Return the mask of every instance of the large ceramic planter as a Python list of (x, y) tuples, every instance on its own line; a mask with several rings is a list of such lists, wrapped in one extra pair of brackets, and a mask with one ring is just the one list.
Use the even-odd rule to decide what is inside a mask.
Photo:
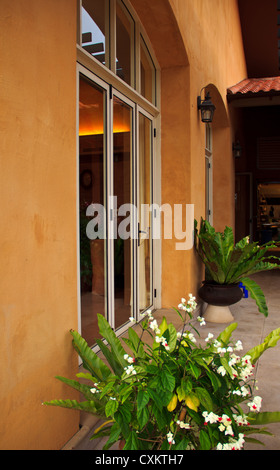
[(240, 287), (236, 284), (219, 284), (209, 281), (205, 281), (201, 287), (198, 292), (199, 297), (208, 305), (203, 315), (206, 321), (210, 322), (219, 323), (228, 323), (234, 320), (233, 316), (229, 308), (229, 306), (234, 304), (241, 300), (243, 293)]

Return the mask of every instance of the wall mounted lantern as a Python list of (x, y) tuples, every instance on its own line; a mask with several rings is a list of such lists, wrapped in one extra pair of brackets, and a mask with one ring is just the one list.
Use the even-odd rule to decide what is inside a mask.
[[(211, 100), (210, 93), (206, 91), (205, 96), (203, 101), (201, 97), (201, 93), (200, 91), (200, 96), (197, 97), (197, 104), (198, 108), (201, 112), (201, 121), (207, 123), (211, 123), (213, 119), (214, 112), (216, 108), (212, 102)], [(202, 90), (206, 88), (202, 88)]]
[(236, 143), (233, 143), (232, 146), (233, 154), (235, 158), (240, 158), (242, 153), (242, 148), (239, 141), (236, 141)]

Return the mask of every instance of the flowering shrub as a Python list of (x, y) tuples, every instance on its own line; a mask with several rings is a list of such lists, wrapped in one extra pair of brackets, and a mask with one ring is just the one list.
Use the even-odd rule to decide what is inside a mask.
[[(104, 423), (95, 432), (91, 439), (108, 436), (104, 449), (108, 449), (119, 440), (125, 440), (124, 449), (183, 450), (189, 449), (202, 450), (238, 450), (243, 448), (245, 441), (259, 442), (255, 439), (249, 439), (252, 433), (268, 433), (262, 425), (280, 420), (280, 412), (260, 413), (262, 398), (253, 394), (254, 382), (253, 374), (256, 361), (266, 349), (275, 345), (280, 337), (280, 328), (271, 332), (262, 344), (252, 349), (242, 356), (238, 355), (243, 348), (241, 341), (232, 341), (231, 336), (238, 324), (232, 323), (216, 338), (210, 332), (204, 341), (199, 338), (199, 331), (193, 326), (196, 306), (195, 298), (190, 294), (188, 300), (182, 299), (176, 311), (182, 320), (182, 329), (178, 333), (172, 323), (168, 324), (164, 317), (159, 326), (151, 311), (146, 312), (144, 319), (139, 323), (141, 330), (140, 337), (131, 326), (128, 331), (128, 338), (122, 338), (131, 352), (126, 351), (103, 316), (98, 315), (98, 320), (100, 333), (107, 342), (107, 347), (102, 340), (96, 340), (106, 359), (107, 364), (89, 348), (84, 339), (76, 331), (71, 331), (73, 338), (73, 346), (82, 358), (84, 367), (89, 373), (78, 373), (77, 377), (88, 380), (89, 384), (82, 383), (61, 377), (57, 378), (83, 393), (85, 401), (79, 402), (72, 400), (53, 400), (44, 404), (86, 411), (104, 418)], [(204, 318), (197, 317), (201, 328), (205, 323)], [(151, 337), (151, 342), (144, 342), (144, 334)]]

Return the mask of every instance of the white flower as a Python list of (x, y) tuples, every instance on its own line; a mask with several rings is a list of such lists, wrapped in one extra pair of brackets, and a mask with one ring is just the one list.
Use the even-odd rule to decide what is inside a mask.
[(197, 319), (197, 320), (200, 324), (200, 326), (205, 326), (206, 324), (205, 319), (202, 317), (198, 316)]
[(233, 353), (230, 357), (229, 364), (230, 366), (234, 365), (240, 361), (240, 357), (234, 354)]
[(248, 395), (249, 395), (249, 391), (247, 390), (245, 386), (242, 386), (241, 388), (242, 396), (244, 397)]
[(191, 341), (195, 343), (196, 343), (196, 339), (194, 335), (191, 333), (190, 333), (187, 335), (190, 340)]
[(206, 339), (205, 338), (205, 342), (207, 342), (211, 340), (214, 336), (212, 333), (208, 333), (208, 335)]
[(151, 321), (150, 321), (149, 325), (152, 330), (157, 334), (160, 332), (157, 321), (154, 319)]
[(109, 399), (115, 401), (117, 399), (114, 397), (109, 397)]
[(226, 435), (233, 435), (233, 431), (231, 425), (229, 425), (226, 427), (225, 434)]
[(239, 390), (236, 390), (232, 391), (232, 394), (237, 394), (235, 395), (241, 396), (241, 391)]
[(124, 368), (124, 371), (125, 369), (127, 375), (133, 374), (134, 376), (137, 373), (136, 370), (135, 370), (133, 365), (131, 365), (129, 366)]
[(135, 359), (127, 354), (126, 355), (125, 353), (124, 358), (127, 362), (131, 364), (135, 362)]
[(257, 397), (254, 397), (253, 401), (247, 404), (251, 411), (258, 412), (260, 410), (262, 402), (262, 398), (259, 396), (255, 396)]
[(182, 421), (177, 420), (177, 422), (176, 422), (179, 426), (180, 428), (185, 429), (191, 429), (192, 426), (188, 423), (186, 423)]
[(235, 422), (240, 426), (244, 425), (248, 425), (248, 422), (246, 416), (238, 415), (233, 415), (234, 419)]
[(238, 351), (241, 350), (243, 350), (243, 346), (241, 341), (239, 340), (238, 340), (235, 345), (234, 349)]
[(222, 353), (221, 354), (226, 352), (226, 348), (218, 347), (217, 350), (218, 353)]
[(170, 431), (166, 436), (169, 444), (175, 444), (175, 441), (173, 439), (173, 435)]
[(205, 423), (210, 422), (211, 424), (215, 423), (219, 421), (219, 416), (215, 414), (212, 412), (208, 413), (207, 411), (204, 411), (202, 414), (205, 420)]
[(93, 393), (94, 394), (99, 392), (99, 390), (95, 387), (94, 387), (90, 389), (91, 393)]
[(221, 366), (217, 369), (217, 373), (223, 376), (226, 374), (226, 369), (222, 366)]

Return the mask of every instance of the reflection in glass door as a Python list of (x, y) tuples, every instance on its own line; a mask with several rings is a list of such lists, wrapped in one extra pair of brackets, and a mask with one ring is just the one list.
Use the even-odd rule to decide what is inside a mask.
[(80, 278), (81, 300), (81, 334), (91, 346), (94, 343), (98, 333), (97, 320), (97, 313), (106, 315), (106, 239), (99, 237), (95, 239), (88, 237), (87, 229), (94, 213), (91, 209), (93, 203), (105, 206), (104, 192), (106, 148), (106, 128), (104, 121), (106, 102), (106, 91), (81, 74), (80, 79), (79, 102), (79, 168), (80, 188), (79, 192), (80, 210)]
[(114, 94), (113, 99), (113, 193), (116, 203), (114, 208), (115, 226), (116, 227), (114, 245), (114, 290), (115, 328), (119, 327), (128, 321), (129, 317), (133, 315), (132, 268), (132, 257), (133, 243), (131, 235), (132, 228), (132, 222), (130, 218), (130, 212), (125, 209), (131, 207), (132, 201), (132, 167), (133, 151), (132, 147), (133, 137), (133, 109), (128, 104)]
[(138, 320), (138, 314), (150, 308), (153, 303), (153, 262), (152, 217), (151, 206), (153, 202), (153, 121), (151, 116), (123, 95), (100, 80), (92, 81), (90, 72), (80, 75), (79, 106), (79, 161), (80, 241), (81, 333), (90, 346), (94, 345), (98, 336), (97, 313), (104, 315), (115, 330), (123, 331), (129, 323), (130, 316)]
[(140, 112), (138, 116), (139, 128), (139, 142), (138, 147), (139, 151), (138, 158), (138, 203), (139, 221), (138, 250), (138, 311), (142, 312), (147, 309), (152, 305), (153, 278), (152, 273), (153, 260), (152, 259), (153, 254), (152, 239), (152, 217), (151, 206), (153, 202), (152, 185), (152, 121)]

